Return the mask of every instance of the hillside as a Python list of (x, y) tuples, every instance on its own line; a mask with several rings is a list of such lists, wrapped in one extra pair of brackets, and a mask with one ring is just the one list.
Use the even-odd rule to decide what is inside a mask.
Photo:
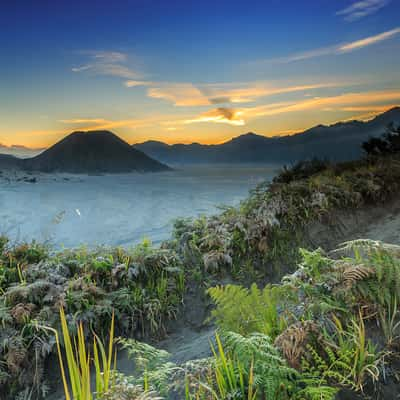
[(265, 162), (270, 163), (293, 162), (308, 158), (316, 157), (339, 161), (357, 159), (361, 154), (360, 144), (371, 136), (378, 136), (384, 132), (389, 123), (400, 124), (400, 107), (396, 107), (366, 122), (358, 121), (340, 122), (329, 126), (319, 125), (300, 133), (294, 135), (281, 137), (267, 137), (251, 133), (244, 134), (220, 145), (182, 144), (168, 145), (162, 142), (150, 141), (134, 145), (135, 148), (162, 162), (173, 164), (200, 163), (234, 163)]
[(153, 172), (167, 170), (170, 168), (155, 160), (154, 160), (137, 149), (133, 149), (130, 145), (111, 132), (105, 131), (94, 131), (90, 132), (74, 132), (69, 135), (42, 153), (34, 157), (22, 160), (3, 156), (0, 165), (5, 168), (10, 167), (19, 167), (25, 170), (31, 171), (52, 172), (85, 173), (118, 173), (135, 171), (142, 172)]

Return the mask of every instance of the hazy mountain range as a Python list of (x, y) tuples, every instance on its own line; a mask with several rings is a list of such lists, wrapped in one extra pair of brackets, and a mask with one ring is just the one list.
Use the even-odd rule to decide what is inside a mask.
[(165, 143), (156, 141), (149, 141), (133, 146), (155, 159), (168, 164), (207, 163), (257, 163), (294, 162), (302, 159), (314, 157), (325, 158), (335, 160), (345, 160), (358, 158), (362, 152), (360, 144), (371, 136), (379, 136), (384, 133), (389, 123), (400, 124), (400, 107), (396, 107), (379, 115), (367, 122), (359, 121), (340, 122), (329, 126), (319, 125), (300, 133), (289, 136), (277, 137), (267, 137), (251, 133), (244, 134), (222, 144), (216, 145), (203, 145), (198, 143), (169, 145)]
[(21, 157), (5, 154), (0, 154), (0, 170), (13, 168), (31, 171), (83, 173), (116, 173), (136, 171), (149, 172), (168, 170), (167, 164), (176, 165), (194, 163), (273, 163), (292, 162), (313, 157), (325, 158), (335, 160), (347, 160), (357, 158), (362, 154), (361, 143), (370, 137), (382, 135), (390, 123), (400, 126), (400, 107), (395, 107), (367, 122), (359, 121), (340, 122), (329, 126), (319, 125), (295, 135), (280, 137), (267, 137), (251, 133), (244, 134), (220, 145), (184, 144), (169, 145), (162, 142), (150, 141), (132, 146), (110, 131), (73, 132), (48, 149), (30, 158), (21, 158), (29, 156), (29, 151), (38, 151), (19, 146), (5, 147), (0, 145), (0, 153), (5, 149), (9, 153), (18, 150)]
[(76, 132), (72, 133), (45, 151), (34, 157), (23, 159), (8, 155), (0, 155), (0, 167), (5, 168), (15, 168), (27, 171), (56, 172), (81, 173), (119, 173), (136, 171), (141, 172), (152, 172), (168, 170), (169, 167), (155, 160), (136, 149), (111, 132), (105, 131), (94, 131), (90, 132)]

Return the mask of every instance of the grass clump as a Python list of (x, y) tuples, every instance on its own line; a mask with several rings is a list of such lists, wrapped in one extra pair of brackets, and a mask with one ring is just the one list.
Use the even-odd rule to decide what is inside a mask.
[[(55, 336), (60, 367), (64, 390), (66, 400), (90, 400), (94, 399), (93, 393), (95, 393), (96, 398), (100, 399), (112, 389), (116, 367), (116, 353), (114, 350), (114, 316), (112, 317), (109, 335), (108, 353), (99, 337), (95, 333), (93, 336), (93, 358), (90, 354), (90, 351), (86, 343), (83, 325), (79, 324), (77, 328), (77, 338), (72, 338), (65, 314), (63, 309), (60, 309), (60, 315), (64, 352), (62, 351), (61, 344), (57, 330), (49, 327), (39, 326), (39, 328), (53, 332)], [(91, 372), (93, 365), (95, 369), (95, 391), (93, 392), (91, 387)], [(68, 378), (64, 364), (64, 358), (66, 359)]]

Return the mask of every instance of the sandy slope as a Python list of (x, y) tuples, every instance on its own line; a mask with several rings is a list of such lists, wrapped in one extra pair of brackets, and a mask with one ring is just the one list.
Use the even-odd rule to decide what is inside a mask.
[(374, 221), (369, 224), (365, 226), (361, 226), (359, 232), (359, 236), (365, 238), (369, 238), (382, 241), (388, 243), (396, 244), (400, 244), (400, 199), (398, 199), (392, 203), (390, 208), (384, 212), (380, 212), (375, 215)]
[(368, 207), (358, 210), (336, 212), (324, 221), (320, 222), (313, 222), (308, 228), (308, 239), (310, 242), (310, 247), (321, 247), (327, 251), (337, 248), (339, 244), (349, 240), (362, 239), (369, 239), (382, 241), (387, 243), (400, 244), (400, 194), (389, 202), (379, 206)]

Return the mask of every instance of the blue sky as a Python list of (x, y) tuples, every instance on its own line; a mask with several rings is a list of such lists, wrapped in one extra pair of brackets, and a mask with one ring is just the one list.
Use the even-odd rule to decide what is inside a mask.
[(132, 143), (152, 139), (174, 142), (192, 142), (217, 143), (248, 131), (269, 135), (291, 134), (316, 124), (355, 118), (368, 119), (394, 105), (400, 104), (400, 4), (399, 0), (287, 1), (97, 1), (17, 1), (1, 6), (0, 19), (1, 32), (0, 45), (0, 143), (34, 146), (47, 146), (75, 129), (110, 129)]

